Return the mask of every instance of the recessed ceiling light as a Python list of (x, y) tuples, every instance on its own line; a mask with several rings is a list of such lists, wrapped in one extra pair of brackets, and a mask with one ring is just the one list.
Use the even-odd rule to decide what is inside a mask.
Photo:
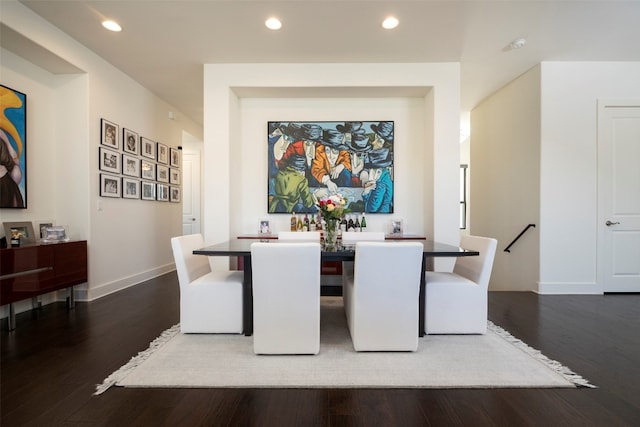
[(265, 26), (270, 29), (273, 30), (279, 30), (282, 26), (282, 24), (280, 20), (274, 17), (271, 17), (265, 21)]
[(116, 22), (111, 20), (106, 20), (102, 22), (103, 27), (109, 30), (114, 32), (118, 32), (122, 31), (122, 27)]
[(386, 29), (392, 29), (396, 28), (399, 24), (399, 23), (398, 19), (392, 16), (388, 16), (382, 23), (382, 27)]

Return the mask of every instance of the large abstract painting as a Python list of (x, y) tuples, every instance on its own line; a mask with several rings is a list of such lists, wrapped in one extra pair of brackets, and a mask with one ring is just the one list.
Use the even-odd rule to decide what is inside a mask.
[(394, 138), (394, 121), (322, 121), (318, 122), (268, 122), (268, 213), (313, 213), (317, 211), (315, 202), (337, 192), (347, 199), (347, 207), (353, 213), (393, 213), (394, 182), (393, 176)]
[(0, 84), (0, 208), (27, 208), (26, 161), (26, 95)]

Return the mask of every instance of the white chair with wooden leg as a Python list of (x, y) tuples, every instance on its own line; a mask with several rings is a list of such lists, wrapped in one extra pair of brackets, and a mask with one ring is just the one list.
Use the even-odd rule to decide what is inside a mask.
[(243, 333), (243, 305), (242, 301), (243, 283), (243, 272), (239, 271), (219, 270), (212, 271), (207, 256), (192, 254), (193, 250), (205, 247), (204, 240), (201, 234), (194, 234), (171, 238), (171, 242), (180, 288), (180, 327), (182, 333)]
[(474, 236), (462, 236), (459, 247), (480, 252), (478, 256), (457, 257), (453, 272), (425, 272), (426, 287), (425, 292), (425, 333), (430, 334), (485, 334), (487, 329), (488, 293), (488, 287), (496, 250), (497, 243), (496, 239)]

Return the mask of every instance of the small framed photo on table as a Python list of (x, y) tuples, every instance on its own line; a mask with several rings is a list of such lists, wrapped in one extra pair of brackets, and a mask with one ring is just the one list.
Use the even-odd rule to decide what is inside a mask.
[(12, 241), (19, 241), (18, 245), (24, 243), (34, 243), (36, 240), (36, 236), (33, 227), (32, 222), (3, 222), (6, 239)]
[(259, 224), (259, 234), (270, 234), (271, 232), (270, 228), (270, 224), (268, 220), (261, 220)]
[(391, 234), (396, 235), (402, 235), (403, 233), (403, 223), (402, 219), (393, 219), (391, 223)]
[(45, 223), (40, 223), (39, 222), (38, 227), (40, 234), (40, 239), (43, 239), (45, 236), (47, 227), (51, 227), (53, 226), (53, 222), (43, 222)]

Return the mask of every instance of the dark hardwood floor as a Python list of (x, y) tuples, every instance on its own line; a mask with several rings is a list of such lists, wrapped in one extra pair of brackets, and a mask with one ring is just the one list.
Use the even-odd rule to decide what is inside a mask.
[(131, 426), (255, 425), (264, 426), (411, 426), (417, 425), (476, 426), (490, 425), (509, 426), (623, 426), (640, 425), (640, 295), (570, 296), (540, 296), (532, 293), (490, 292), (490, 319), (551, 358), (561, 362), (597, 385), (598, 389), (495, 389), (480, 390), (378, 389), (129, 389), (114, 387), (99, 396), (92, 396), (96, 385), (179, 319), (178, 287), (174, 272), (90, 303), (76, 303), (76, 310), (68, 311), (62, 302), (17, 315), (17, 330), (8, 333), (5, 318), (1, 335), (1, 426)]

